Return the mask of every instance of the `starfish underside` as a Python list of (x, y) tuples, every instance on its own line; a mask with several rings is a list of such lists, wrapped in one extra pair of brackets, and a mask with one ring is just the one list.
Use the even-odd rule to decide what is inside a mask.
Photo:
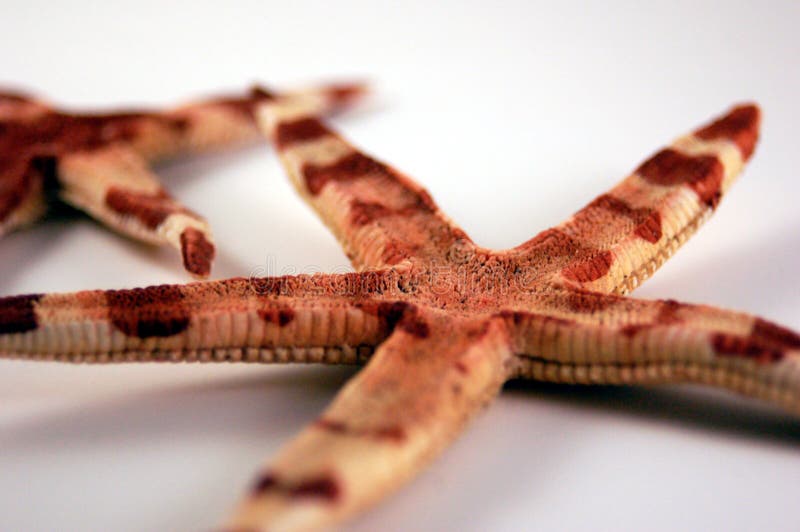
[(276, 146), (294, 184), (340, 240), (358, 272), (228, 280), (137, 289), (20, 296), (0, 299), (0, 353), (7, 357), (78, 362), (197, 361), (367, 363), (324, 412), (263, 469), (226, 525), (235, 530), (310, 529), (339, 522), (385, 496), (419, 471), (458, 434), (468, 419), (497, 394), (506, 380), (514, 378), (589, 384), (692, 382), (723, 387), (800, 413), (800, 335), (753, 315), (667, 300), (649, 301), (622, 297), (654, 272), (712, 213), (755, 147), (759, 128), (759, 109), (753, 105), (738, 106), (719, 119), (680, 138), (645, 161), (633, 173), (566, 221), (511, 250), (495, 251), (477, 246), (439, 210), (427, 192), (405, 175), (355, 149), (312, 114), (302, 102), (289, 98), (258, 107), (259, 124)]

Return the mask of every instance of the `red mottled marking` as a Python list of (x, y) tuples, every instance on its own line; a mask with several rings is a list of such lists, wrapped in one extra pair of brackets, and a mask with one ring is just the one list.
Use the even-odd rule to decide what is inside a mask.
[(521, 311), (501, 311), (500, 315), (505, 319), (509, 319), (516, 325), (520, 325), (529, 315), (529, 313)]
[(662, 229), (661, 216), (658, 211), (653, 211), (638, 225), (634, 231), (636, 235), (651, 243), (657, 243), (660, 239), (662, 235)]
[(374, 432), (375, 436), (381, 439), (387, 440), (391, 440), (396, 442), (400, 442), (405, 440), (406, 434), (402, 427), (398, 426), (390, 426), (386, 427), (382, 427)]
[(329, 182), (343, 182), (358, 179), (368, 175), (381, 175), (393, 179), (397, 179), (390, 167), (359, 152), (353, 152), (328, 165), (320, 165), (306, 164), (302, 170), (307, 188), (312, 195), (318, 195)]
[(350, 206), (350, 224), (357, 226), (363, 226), (372, 223), (377, 219), (389, 216), (396, 212), (382, 204), (375, 202), (364, 202), (357, 199), (352, 199)]
[(336, 479), (329, 475), (324, 475), (307, 479), (298, 483), (287, 483), (281, 480), (274, 474), (269, 473), (258, 478), (251, 489), (251, 493), (257, 497), (273, 491), (281, 493), (286, 496), (293, 498), (318, 498), (332, 503), (337, 501), (341, 495), (341, 489)]
[(430, 333), (429, 325), (419, 316), (419, 312), (416, 306), (403, 302), (396, 302), (388, 303), (382, 302), (378, 304), (377, 313), (379, 317), (385, 322), (387, 330), (390, 332), (398, 328), (409, 334), (418, 338), (427, 338)]
[(749, 337), (723, 333), (719, 333), (712, 336), (712, 346), (717, 355), (726, 356), (738, 356), (752, 359), (759, 363), (765, 364), (779, 361), (783, 358), (784, 354), (782, 350), (767, 346)]
[(277, 478), (274, 474), (265, 474), (257, 479), (253, 484), (251, 491), (256, 496), (260, 495), (273, 489), (277, 489), (279, 485)]
[(397, 301), (399, 302), (380, 302), (374, 311), (364, 307), (367, 312), (374, 312), (384, 323), (386, 328), (389, 332), (393, 331), (404, 315), (412, 306), (409, 303)]
[(381, 254), (381, 261), (388, 265), (396, 265), (412, 255), (412, 251), (407, 245), (395, 240), (390, 240), (384, 247)]
[(626, 201), (608, 194), (605, 194), (598, 197), (586, 207), (586, 209), (597, 208), (606, 210), (618, 215), (629, 219), (636, 224), (634, 231), (636, 235), (651, 243), (657, 243), (660, 239), (662, 235), (661, 218), (660, 213), (649, 208), (632, 208)]
[(212, 100), (215, 103), (243, 116), (249, 120), (255, 121), (255, 111), (258, 105), (264, 102), (271, 101), (275, 99), (274, 93), (260, 86), (253, 86), (245, 97), (225, 97)]
[[(155, 125), (178, 132), (183, 132), (189, 127), (190, 123), (186, 117), (178, 115), (169, 115), (152, 112), (129, 111), (107, 114), (96, 114), (85, 116), (80, 115), (73, 117), (75, 122), (79, 125), (79, 129), (85, 129), (87, 136), (92, 128), (99, 129), (100, 136), (98, 145), (131, 141), (140, 135), (145, 124)], [(73, 151), (84, 149), (84, 147), (79, 145), (74, 147)]]
[(114, 290), (106, 292), (106, 296), (110, 321), (115, 327), (128, 336), (141, 338), (156, 337), (168, 337), (185, 331), (189, 325), (190, 317), (188, 309), (183, 305), (183, 294), (180, 287), (171, 285), (163, 285), (129, 290)]
[(193, 215), (189, 210), (175, 203), (173, 199), (163, 190), (153, 194), (132, 191), (112, 186), (106, 192), (105, 203), (110, 209), (123, 216), (132, 216), (150, 230), (156, 229), (170, 214), (182, 213)]
[(169, 117), (147, 112), (132, 111), (105, 114), (85, 115), (76, 115), (54, 112), (47, 112), (30, 120), (5, 122), (0, 137), (0, 160), (10, 158), (24, 159), (34, 156), (56, 156), (72, 152), (92, 150), (114, 143), (132, 141), (139, 135), (143, 124), (154, 122), (168, 128), (181, 129), (186, 126), (185, 120), (179, 117)]
[(345, 423), (339, 421), (335, 421), (326, 419), (319, 419), (315, 422), (315, 426), (319, 429), (338, 434), (346, 434), (350, 432), (350, 430)]
[(620, 330), (625, 336), (632, 337), (644, 330), (657, 326), (667, 326), (677, 324), (683, 321), (677, 314), (678, 310), (684, 306), (673, 300), (663, 300), (660, 307), (657, 315), (653, 321), (649, 323), (632, 324), (624, 326)]
[(701, 201), (713, 208), (718, 204), (721, 194), (721, 188), (724, 172), (724, 167), (717, 157), (709, 155), (695, 156), (686, 155), (671, 148), (667, 148), (659, 152), (642, 164), (636, 171), (643, 179), (653, 184), (663, 186), (671, 186), (686, 184), (696, 192)]
[(416, 313), (410, 313), (405, 315), (404, 315), (399, 324), (399, 328), (405, 332), (417, 338), (423, 339), (429, 337), (430, 333), (429, 325)]
[(406, 439), (406, 433), (402, 427), (394, 425), (376, 428), (353, 428), (340, 421), (336, 421), (322, 418), (318, 420), (314, 425), (319, 429), (337, 434), (358, 437), (367, 437), (382, 440), (387, 440), (399, 443)]
[(426, 191), (422, 191), (419, 193), (414, 193), (414, 198), (411, 204), (405, 206), (400, 208), (391, 208), (377, 202), (365, 202), (358, 199), (351, 200), (350, 207), (350, 221), (352, 225), (359, 226), (363, 226), (374, 222), (379, 219), (392, 216), (408, 217), (418, 213), (432, 213), (436, 208), (432, 199)]
[(736, 143), (745, 161), (751, 157), (758, 139), (760, 126), (760, 109), (755, 105), (749, 104), (736, 107), (723, 117), (694, 132), (695, 136), (705, 140), (726, 139)]
[(29, 295), (24, 295), (0, 298), (0, 334), (9, 334), (25, 332), (36, 329), (38, 325), (35, 310), (35, 305), (41, 298), (43, 294), (33, 294)]
[(430, 330), (429, 326), (419, 314), (419, 309), (414, 305), (402, 301), (390, 302), (375, 302), (367, 301), (355, 303), (355, 306), (364, 312), (375, 316), (381, 321), (387, 334), (391, 334), (394, 330), (399, 329), (409, 334), (418, 338), (426, 338), (430, 335)]
[(289, 492), (290, 496), (298, 498), (320, 498), (332, 502), (338, 499), (340, 494), (340, 489), (338, 483), (331, 476), (321, 476), (323, 477), (308, 479), (294, 486)]
[(28, 153), (46, 155), (57, 155), (79, 151), (93, 150), (113, 143), (133, 141), (141, 132), (142, 125), (149, 122), (154, 122), (171, 129), (182, 129), (186, 126), (185, 119), (178, 117), (169, 117), (146, 112), (131, 111), (105, 114), (83, 115), (75, 115), (53, 112), (46, 113), (32, 120), (15, 122), (7, 124), (0, 146), (6, 147), (12, 145), (16, 147), (18, 153)]
[[(437, 210), (437, 207), (432, 197), (427, 190), (421, 189), (410, 192), (414, 197), (414, 201), (412, 205), (405, 208), (411, 208), (425, 212), (433, 212)], [(393, 173), (392, 176), (399, 181), (404, 178)]]
[(278, 149), (283, 150), (296, 143), (311, 141), (325, 136), (334, 135), (319, 119), (307, 117), (292, 121), (282, 122), (277, 125), (275, 133), (275, 142)]
[(760, 363), (778, 362), (786, 355), (786, 351), (795, 350), (800, 350), (800, 335), (790, 330), (757, 317), (750, 334), (746, 336), (723, 333), (715, 334), (712, 338), (712, 345), (716, 353), (723, 356), (741, 356), (754, 359)]
[(624, 298), (619, 296), (602, 294), (581, 290), (569, 290), (564, 301), (568, 309), (576, 313), (580, 313), (591, 314), (602, 311), (614, 304), (624, 301)]
[(191, 227), (184, 230), (180, 235), (181, 250), (184, 266), (186, 270), (198, 276), (205, 277), (209, 275), (213, 259), (215, 255), (215, 248), (213, 244), (207, 240), (205, 235), (202, 231)]
[(515, 327), (527, 322), (534, 321), (553, 323), (560, 325), (573, 325), (576, 323), (571, 320), (548, 315), (524, 311), (514, 311), (504, 310), (498, 314), (504, 319), (512, 321)]
[(606, 274), (613, 260), (613, 254), (609, 251), (599, 251), (583, 247), (579, 242), (564, 231), (557, 228), (551, 228), (542, 232), (520, 247), (529, 251), (535, 251), (536, 255), (545, 264), (536, 264), (538, 268), (544, 269), (551, 268), (563, 268), (560, 272), (569, 280), (586, 279), (582, 282), (599, 278)]
[(336, 106), (343, 106), (360, 97), (365, 93), (366, 89), (364, 85), (335, 85), (330, 87), (329, 86), (327, 93), (329, 98), (333, 101)]
[(760, 318), (756, 318), (751, 336), (755, 341), (769, 345), (773, 345), (785, 349), (800, 350), (800, 335), (788, 329)]
[(459, 360), (460, 361), (456, 361), (454, 365), (458, 372), (464, 375), (470, 374), (469, 373), (469, 368), (464, 362)]
[(574, 264), (560, 271), (564, 277), (569, 280), (581, 283), (591, 282), (601, 278), (607, 274), (614, 260), (614, 254), (610, 251), (600, 251), (588, 257), (577, 260)]
[(31, 98), (21, 93), (9, 92), (4, 91), (0, 93), (0, 103), (10, 102), (13, 103), (23, 103), (31, 101)]
[(261, 319), (267, 322), (283, 327), (287, 325), (293, 321), (295, 317), (295, 313), (294, 310), (288, 307), (282, 308), (267, 308), (258, 310), (258, 314)]

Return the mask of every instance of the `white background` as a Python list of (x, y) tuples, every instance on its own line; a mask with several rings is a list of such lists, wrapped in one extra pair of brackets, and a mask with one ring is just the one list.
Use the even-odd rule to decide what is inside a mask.
[[(356, 143), (419, 179), (479, 244), (500, 248), (516, 245), (562, 219), (606, 189), (664, 143), (742, 100), (758, 100), (765, 112), (763, 137), (752, 162), (710, 223), (636, 295), (707, 303), (750, 311), (800, 330), (800, 222), (797, 160), (800, 119), (800, 3), (693, 2), (568, 4), (517, 2), (292, 2), (284, 0), (221, 8), (221, 2), (175, 4), (95, 2), (0, 2), (0, 80), (75, 107), (169, 103), (262, 81), (280, 88), (325, 79), (356, 77), (374, 81), (377, 94), (370, 107), (335, 121)], [(579, 388), (526, 384), (511, 386), (432, 467), (398, 493), (352, 523), (352, 530), (579, 530), (656, 529), (797, 530), (800, 526), (800, 421), (724, 393), (681, 387), (651, 389)], [(94, 367), (2, 362), (0, 371), (0, 530), (205, 530), (219, 522), (248, 483), (258, 463), (320, 412), (354, 370), (341, 368), (161, 365)], [(266, 146), (172, 163), (159, 169), (171, 191), (212, 222), (219, 248), (214, 277), (246, 275), (257, 268), (341, 271), (348, 263), (334, 240), (291, 190), (273, 153)], [(45, 222), (0, 241), (0, 294), (121, 287), (187, 280), (172, 250), (154, 250), (111, 233), (81, 215)]]

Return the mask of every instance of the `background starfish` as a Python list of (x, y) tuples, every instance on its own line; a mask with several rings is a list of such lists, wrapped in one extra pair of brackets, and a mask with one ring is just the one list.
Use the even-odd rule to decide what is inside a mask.
[(410, 478), (457, 434), (467, 419), (497, 393), (505, 379), (520, 377), (572, 383), (640, 383), (689, 381), (720, 386), (800, 411), (800, 336), (775, 324), (745, 314), (671, 301), (646, 301), (620, 297), (650, 275), (708, 217), (752, 153), (758, 135), (759, 109), (744, 105), (656, 153), (607, 194), (601, 196), (564, 223), (511, 250), (497, 252), (477, 247), (440, 212), (424, 189), (390, 167), (359, 152), (310, 115), (306, 103), (290, 99), (263, 108), (262, 125), (274, 141), (297, 188), (330, 226), (361, 273), (244, 279), (140, 289), (19, 296), (0, 300), (0, 351), (7, 356), (75, 361), (178, 360), (306, 361), (340, 363), (370, 361), (323, 414), (265, 468), (229, 523), (235, 529), (288, 529), (317, 527), (347, 518)]
[[(213, 241), (207, 222), (171, 197), (147, 166), (152, 163), (179, 155), (221, 148), (255, 140), (258, 136), (253, 112), (257, 104), (284, 97), (261, 87), (254, 87), (245, 95), (219, 97), (161, 112), (142, 110), (97, 114), (76, 114), (59, 111), (41, 101), (19, 93), (0, 92), (0, 235), (43, 217), (46, 204), (57, 196), (119, 232), (146, 242), (171, 245), (180, 251), (187, 271), (200, 278), (209, 274), (214, 253)], [(303, 99), (314, 112), (329, 112), (349, 103), (363, 91), (359, 85), (332, 85), (289, 94)]]

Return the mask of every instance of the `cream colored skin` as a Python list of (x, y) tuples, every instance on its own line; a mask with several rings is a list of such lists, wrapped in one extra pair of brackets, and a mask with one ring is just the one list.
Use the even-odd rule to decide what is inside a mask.
[[(421, 187), (402, 174), (374, 162), (314, 119), (302, 102), (286, 101), (261, 107), (261, 128), (274, 140), (293, 183), (340, 240), (359, 273), (264, 279), (237, 279), (149, 289), (139, 292), (90, 292), (45, 296), (30, 304), (37, 322), (34, 330), (0, 335), (0, 354), (38, 360), (110, 362), (131, 360), (368, 363), (343, 389), (324, 413), (265, 465), (253, 485), (224, 526), (231, 530), (310, 530), (337, 524), (387, 495), (417, 473), (457, 435), (468, 419), (497, 394), (505, 380), (518, 377), (569, 383), (631, 384), (688, 381), (718, 386), (768, 401), (800, 415), (800, 336), (747, 314), (696, 305), (620, 297), (650, 275), (712, 212), (686, 183), (656, 185), (634, 172), (611, 191), (631, 207), (660, 213), (661, 235), (655, 242), (636, 236), (637, 222), (616, 212), (588, 206), (559, 227), (557, 235), (569, 235), (571, 246), (592, 252), (560, 253), (547, 232), (512, 250), (494, 251), (477, 247), (436, 206)], [(672, 144), (681, 153), (703, 152), (717, 158), (724, 167), (719, 191), (724, 193), (744, 163), (738, 146), (727, 139), (705, 140), (690, 134)], [(573, 273), (601, 254), (615, 258), (603, 276), (582, 280)], [(129, 329), (145, 320), (182, 325), (169, 335), (135, 335)], [(139, 302), (138, 307), (120, 316), (119, 299)], [(586, 221), (604, 219), (599, 230)], [(741, 127), (758, 130), (758, 120)], [(0, 300), (0, 312), (13, 302)]]

